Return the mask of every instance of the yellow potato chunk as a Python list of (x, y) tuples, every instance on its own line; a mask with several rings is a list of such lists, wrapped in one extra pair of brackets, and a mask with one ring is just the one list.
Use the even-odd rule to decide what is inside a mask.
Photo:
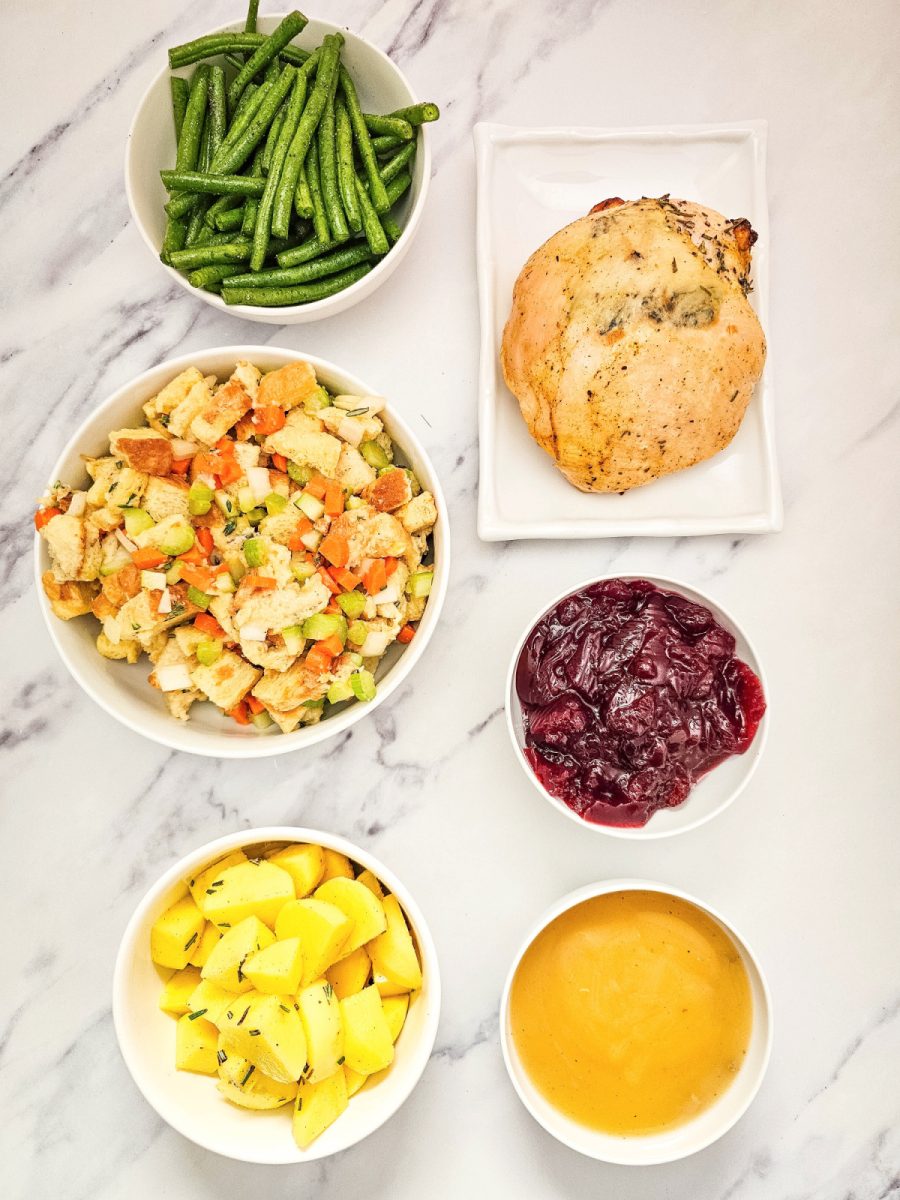
[(294, 1100), (298, 1085), (294, 1082), (279, 1082), (271, 1079), (258, 1069), (244, 1057), (224, 1046), (220, 1036), (218, 1053), (219, 1092), (234, 1105), (255, 1110), (268, 1110), (280, 1107)]
[(370, 959), (364, 947), (359, 947), (348, 955), (329, 967), (325, 974), (326, 979), (333, 987), (338, 999), (342, 999), (361, 990), (368, 982), (371, 969)]
[(367, 1076), (353, 1070), (344, 1063), (343, 1070), (345, 1075), (348, 1097), (352, 1097), (360, 1090), (367, 1080)]
[(164, 1011), (180, 1016), (190, 1011), (188, 1000), (200, 980), (200, 973), (196, 967), (187, 966), (181, 970), (175, 972), (165, 984), (159, 1000), (159, 1007)]
[(353, 928), (342, 950), (342, 958), (379, 935), (386, 929), (387, 923), (383, 903), (369, 888), (353, 879), (335, 877), (320, 885), (315, 894), (315, 899), (329, 903), (342, 910), (352, 923)]
[(202, 909), (207, 890), (212, 884), (220, 879), (223, 871), (229, 867), (247, 861), (247, 857), (243, 850), (238, 849), (229, 853), (188, 880), (188, 886), (195, 903)]
[(155, 921), (151, 929), (150, 941), (151, 957), (158, 965), (180, 970), (187, 966), (195, 944), (199, 939), (205, 922), (202, 914), (190, 896), (185, 896), (174, 904)]
[(297, 998), (299, 1011), (307, 1042), (307, 1069), (303, 1074), (308, 1082), (318, 1082), (339, 1070), (343, 1060), (343, 1029), (339, 1001), (332, 986), (325, 979), (320, 979), (301, 990)]
[(322, 847), (310, 844), (299, 844), (289, 846), (269, 856), (269, 861), (287, 871), (294, 881), (296, 898), (301, 898), (310, 894), (321, 880), (324, 873), (325, 865)]
[[(420, 988), (422, 984), (422, 973), (415, 947), (401, 907), (395, 896), (387, 895), (382, 905), (388, 927), (368, 947), (373, 967), (373, 976), (382, 995), (396, 994), (403, 991)], [(386, 984), (390, 991), (382, 987), (382, 983)]]
[(198, 967), (204, 966), (207, 961), (212, 950), (221, 938), (221, 933), (212, 923), (207, 922), (199, 939), (194, 948), (194, 952), (189, 960), (191, 965)]
[(293, 1082), (299, 1078), (306, 1064), (306, 1041), (303, 1026), (292, 998), (252, 992), (235, 999), (234, 1005), (223, 1015), (221, 1023), (222, 1047), (228, 1052), (235, 1051), (271, 1078), (281, 1082)]
[(364, 869), (357, 878), (357, 882), (367, 887), (373, 894), (379, 898), (384, 897), (384, 892), (379, 880), (370, 870)]
[(340, 956), (353, 927), (350, 919), (336, 906), (319, 900), (308, 898), (287, 903), (282, 909), (276, 922), (276, 935), (279, 939), (299, 937), (303, 951), (303, 972), (301, 986), (305, 986), (320, 977)]
[(345, 1111), (348, 1101), (346, 1078), (342, 1071), (337, 1071), (326, 1079), (316, 1083), (301, 1083), (296, 1097), (293, 1118), (293, 1132), (296, 1143), (302, 1149), (306, 1148)]
[(303, 955), (299, 938), (288, 938), (272, 944), (250, 955), (244, 964), (243, 973), (255, 989), (261, 992), (285, 995), (295, 993), (300, 986), (303, 964)]
[(271, 929), (282, 906), (294, 898), (294, 884), (290, 873), (265, 860), (250, 860), (224, 869), (205, 891), (202, 901), (203, 914), (221, 929), (231, 928), (250, 916), (255, 916)]
[(189, 1014), (180, 1017), (176, 1029), (176, 1067), (180, 1070), (210, 1075), (216, 1075), (218, 1064), (217, 1057), (218, 1031), (214, 1025), (200, 1016)]
[(274, 943), (274, 937), (270, 929), (255, 916), (248, 916), (231, 929), (226, 931), (212, 951), (201, 972), (202, 978), (208, 980), (233, 993), (244, 993), (252, 988), (252, 982), (244, 975), (243, 967), (250, 955)]
[(354, 878), (353, 868), (347, 856), (337, 851), (327, 848), (322, 848), (324, 870), (321, 882), (337, 877)]
[(396, 1043), (405, 1022), (409, 1005), (409, 994), (383, 998), (382, 1003), (385, 1016), (391, 1035), (392, 1041)]
[(191, 1012), (200, 1013), (207, 1020), (218, 1027), (224, 1013), (232, 1004), (239, 1002), (233, 993), (227, 991), (212, 981), (201, 979), (188, 1000), (188, 1007)]
[(391, 1033), (377, 987), (373, 985), (341, 1001), (340, 1006), (344, 1027), (344, 1052), (346, 1064), (359, 1073), (370, 1074), (385, 1068), (393, 1061), (394, 1051)]

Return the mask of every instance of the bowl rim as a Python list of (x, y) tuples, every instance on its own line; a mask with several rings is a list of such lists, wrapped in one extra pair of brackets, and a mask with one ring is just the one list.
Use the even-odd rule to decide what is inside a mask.
[[(590, 577), (582, 582), (567, 588), (540, 609), (526, 625), (514, 649), (507, 672), (504, 697), (506, 724), (517, 760), (534, 787), (554, 808), (576, 823), (582, 829), (616, 838), (639, 841), (672, 837), (695, 830), (726, 810), (744, 791), (755, 773), (767, 743), (771, 708), (770, 691), (760, 656), (744, 627), (728, 610), (702, 590), (682, 580), (653, 573), (617, 571)], [(607, 825), (585, 820), (561, 800), (551, 794), (540, 781), (525, 756), (517, 735), (513, 715), (516, 667), (526, 640), (538, 622), (562, 600), (594, 584), (617, 579), (629, 581), (644, 580), (684, 595), (689, 600), (695, 597), (713, 611), (713, 615), (722, 618), (728, 631), (739, 634), (747, 646), (752, 660), (751, 665), (759, 678), (766, 702), (766, 710), (751, 744), (740, 758), (752, 754), (743, 777), (726, 797), (709, 812), (674, 828), (654, 830), (652, 816), (644, 826), (634, 827)], [(687, 805), (691, 798), (690, 792), (680, 807)]]
[[(416, 192), (414, 180), (410, 189), (411, 203), (407, 219), (400, 238), (366, 275), (338, 293), (304, 305), (275, 306), (262, 308), (246, 305), (226, 305), (220, 295), (193, 287), (183, 275), (159, 259), (160, 252), (139, 216), (132, 183), (132, 160), (135, 142), (135, 128), (151, 93), (163, 79), (178, 71), (166, 63), (153, 77), (143, 91), (132, 116), (126, 136), (124, 158), (124, 178), (126, 195), (131, 218), (157, 265), (190, 294), (199, 298), (222, 312), (263, 323), (279, 323), (278, 317), (288, 318), (301, 311), (305, 314), (304, 321), (330, 316), (353, 306), (379, 287), (401, 263), (421, 222), (429, 190), (432, 170), (431, 136), (426, 122), (417, 128), (422, 137), (420, 149), (422, 168), (421, 184)], [(360, 34), (318, 17), (312, 19), (332, 32), (349, 33), (389, 67), (409, 94), (411, 105), (418, 102), (417, 95), (403, 71), (382, 49)], [(242, 32), (243, 18), (237, 18), (195, 34), (195, 38), (223, 32)], [(285, 12), (261, 15), (258, 21), (276, 24), (289, 14)], [(391, 269), (383, 271), (388, 262)]]
[[(435, 557), (434, 582), (424, 614), (432, 613), (427, 623), (380, 680), (374, 700), (356, 703), (340, 713), (287, 734), (230, 736), (195, 729), (171, 718), (172, 729), (151, 730), (107, 700), (105, 689), (95, 687), (82, 673), (64, 645), (61, 626), (66, 626), (53, 614), (42, 585), (42, 540), (36, 530), (33, 539), (34, 578), (41, 612), (59, 657), (82, 690), (104, 711), (133, 732), (169, 749), (208, 757), (234, 759), (266, 758), (308, 748), (340, 733), (376, 709), (395, 692), (424, 653), (439, 623), (449, 583), (450, 531), (445, 496), (430, 455), (389, 399), (384, 406), (390, 427), (402, 435), (394, 439), (402, 451), (413, 449), (426, 467), (438, 514), (435, 530), (440, 530), (441, 554)], [(254, 360), (254, 355), (281, 360), (278, 365), (307, 360), (319, 372), (341, 376), (363, 394), (378, 395), (356, 376), (326, 358), (264, 343), (219, 346), (188, 352), (157, 363), (121, 385), (90, 411), (63, 447), (48, 477), (48, 487), (63, 475), (65, 460), (81, 453), (80, 447), (97, 420), (160, 372), (174, 376), (184, 369), (214, 357)]]
[[(390, 1119), (406, 1101), (418, 1083), (430, 1059), (438, 1029), (441, 1006), (441, 986), (439, 961), (433, 937), (421, 909), (402, 881), (372, 853), (341, 835), (302, 826), (262, 826), (223, 835), (199, 847), (176, 861), (151, 885), (137, 904), (122, 934), (114, 966), (112, 985), (112, 1017), (119, 1051), (136, 1087), (147, 1102), (167, 1124), (188, 1140), (208, 1151), (243, 1162), (277, 1165), (303, 1163), (340, 1153), (368, 1137)], [(230, 1152), (214, 1145), (186, 1125), (178, 1116), (161, 1111), (144, 1090), (139, 1060), (125, 1031), (124, 1010), (127, 1000), (129, 963), (147, 913), (157, 899), (202, 863), (207, 863), (234, 848), (270, 841), (309, 842), (339, 851), (373, 872), (397, 897), (413, 928), (421, 954), (423, 974), (428, 980), (428, 1006), (423, 1030), (410, 1065), (408, 1083), (377, 1123), (359, 1137), (331, 1150), (317, 1151), (315, 1142), (305, 1152), (298, 1149), (286, 1131), (286, 1144), (290, 1153), (278, 1158)]]
[[(756, 954), (741, 932), (713, 906), (676, 886), (637, 877), (622, 877), (587, 884), (564, 895), (546, 909), (531, 925), (514, 958), (507, 974), (500, 1001), (499, 1028), (502, 1054), (506, 1070), (515, 1091), (527, 1111), (551, 1136), (570, 1149), (596, 1160), (623, 1166), (652, 1166), (680, 1160), (705, 1149), (723, 1136), (741, 1119), (756, 1097), (762, 1085), (770, 1062), (774, 1031), (773, 1003), (767, 979)], [(546, 1123), (517, 1078), (513, 1041), (509, 1028), (509, 1004), (512, 985), (522, 958), (539, 934), (561, 914), (589, 899), (620, 891), (652, 891), (686, 901), (713, 918), (725, 930), (756, 974), (763, 1003), (761, 1012), (754, 1010), (752, 1030), (764, 1024), (764, 1041), (760, 1062), (745, 1099), (722, 1125), (709, 1136), (678, 1152), (649, 1153), (638, 1161), (633, 1157), (617, 1156), (607, 1148), (595, 1152), (566, 1138)], [(626, 1144), (633, 1147), (648, 1139), (635, 1136), (620, 1138)], [(615, 1139), (615, 1135), (607, 1135), (588, 1129), (588, 1133), (596, 1133), (598, 1138)], [(689, 1129), (693, 1119), (676, 1128)], [(572, 1128), (582, 1128), (572, 1120)]]

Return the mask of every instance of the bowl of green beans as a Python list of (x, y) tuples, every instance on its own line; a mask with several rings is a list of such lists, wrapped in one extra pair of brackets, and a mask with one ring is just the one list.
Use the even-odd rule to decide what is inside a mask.
[(168, 49), (168, 65), (155, 77), (142, 98), (128, 136), (125, 167), (126, 190), (132, 215), (146, 244), (173, 280), (207, 303), (248, 319), (276, 324), (302, 323), (337, 314), (371, 294), (392, 274), (408, 250), (423, 215), (431, 169), (428, 125), (440, 116), (436, 104), (418, 102), (407, 79), (387, 55), (365, 39), (325, 21), (309, 20), (300, 12), (258, 18), (252, 1), (246, 18)]

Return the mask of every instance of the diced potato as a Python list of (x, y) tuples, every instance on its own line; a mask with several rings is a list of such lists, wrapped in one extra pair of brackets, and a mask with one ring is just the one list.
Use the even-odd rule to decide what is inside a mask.
[(250, 955), (243, 966), (243, 973), (255, 989), (261, 992), (284, 995), (296, 993), (300, 985), (303, 965), (303, 955), (299, 938), (288, 938), (274, 943)]
[(391, 1033), (377, 987), (373, 985), (339, 1002), (344, 1026), (344, 1046), (345, 1062), (355, 1071), (366, 1074), (382, 1070), (393, 1062), (394, 1050)]
[(233, 927), (250, 916), (255, 916), (270, 928), (274, 927), (276, 917), (285, 903), (295, 898), (292, 875), (266, 860), (248, 861), (225, 869), (220, 875), (221, 885), (208, 888), (202, 903), (204, 914), (219, 927)]
[(222, 1044), (226, 1051), (234, 1050), (271, 1078), (281, 1082), (292, 1082), (299, 1078), (306, 1064), (306, 1040), (301, 1019), (290, 998), (253, 992), (241, 998), (224, 1014), (221, 1024)]
[(318, 1082), (339, 1070), (343, 1060), (343, 1029), (339, 1001), (332, 986), (324, 980), (320, 979), (301, 990), (298, 996), (299, 1011), (306, 1038), (308, 1070), (303, 1073), (307, 1082)]
[[(395, 896), (387, 895), (382, 904), (387, 923), (387, 929), (375, 939), (368, 948), (372, 962), (375, 981), (382, 995), (395, 994), (400, 991), (413, 990), (422, 986), (422, 973), (415, 947), (401, 907)], [(381, 988), (382, 983), (395, 988), (394, 992)]]
[(294, 1082), (279, 1082), (271, 1079), (241, 1055), (224, 1047), (220, 1035), (218, 1053), (219, 1092), (229, 1101), (241, 1107), (257, 1110), (268, 1110), (280, 1107), (295, 1100), (298, 1085)]
[(337, 962), (326, 971), (326, 979), (333, 987), (338, 999), (343, 999), (361, 990), (368, 983), (371, 970), (371, 963), (365, 947), (359, 947)]
[(335, 877), (320, 885), (315, 894), (316, 899), (333, 905), (343, 911), (353, 924), (352, 931), (342, 950), (342, 957), (368, 942), (386, 930), (387, 924), (383, 903), (369, 888), (354, 879)]
[(192, 896), (196, 904), (202, 909), (207, 889), (221, 877), (221, 873), (229, 867), (248, 860), (243, 850), (238, 849), (228, 854), (218, 861), (200, 872), (187, 882)]
[(370, 870), (364, 869), (357, 878), (357, 882), (364, 885), (376, 896), (380, 898), (384, 897), (384, 892), (378, 879)]
[(150, 938), (151, 959), (159, 965), (180, 970), (187, 966), (205, 924), (204, 917), (190, 896), (185, 896), (176, 902), (153, 923)]
[(293, 878), (297, 899), (309, 895), (322, 879), (325, 867), (324, 856), (320, 846), (309, 844), (299, 844), (286, 847), (269, 856), (269, 861), (287, 871)]
[(271, 930), (255, 916), (249, 916), (224, 933), (221, 939), (212, 951), (201, 972), (202, 977), (233, 993), (243, 993), (249, 991), (253, 985), (243, 972), (243, 966), (250, 955), (272, 944), (274, 940)]
[(218, 1032), (215, 1026), (201, 1016), (189, 1014), (179, 1018), (176, 1030), (176, 1067), (181, 1070), (204, 1074), (213, 1075), (217, 1073), (218, 1062), (217, 1058)]
[(200, 973), (196, 967), (186, 966), (171, 976), (164, 986), (159, 1001), (159, 1006), (162, 1010), (178, 1016), (185, 1014), (191, 1010), (188, 1002), (190, 996), (200, 981)]
[(207, 922), (199, 939), (195, 946), (195, 951), (189, 961), (192, 966), (203, 967), (207, 961), (212, 950), (221, 938), (221, 933), (212, 923)]
[(319, 1083), (301, 1083), (296, 1097), (293, 1118), (293, 1132), (296, 1143), (302, 1149), (306, 1148), (345, 1111), (348, 1101), (346, 1078), (342, 1071), (338, 1071)]
[(387, 1023), (390, 1030), (392, 1041), (396, 1043), (405, 1022), (409, 1005), (409, 994), (382, 998), (382, 1005)]
[(355, 1071), (344, 1064), (343, 1069), (346, 1081), (348, 1097), (352, 1097), (360, 1090), (367, 1080), (367, 1076)]
[(320, 882), (325, 882), (332, 878), (340, 876), (350, 879), (354, 878), (353, 868), (348, 857), (340, 852), (327, 848), (322, 848), (324, 871)]
[(240, 1003), (235, 994), (226, 990), (216, 983), (201, 978), (188, 1000), (188, 1007), (191, 1012), (201, 1013), (206, 1019), (218, 1027), (224, 1014), (232, 1004)]
[(276, 920), (276, 935), (279, 939), (299, 937), (303, 950), (304, 966), (301, 984), (305, 986), (315, 981), (341, 956), (345, 944), (353, 928), (351, 920), (336, 906), (319, 900), (307, 898), (290, 902), (283, 907)]

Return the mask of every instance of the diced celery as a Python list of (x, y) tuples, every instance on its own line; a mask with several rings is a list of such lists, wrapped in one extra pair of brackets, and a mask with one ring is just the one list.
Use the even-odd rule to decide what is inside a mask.
[(369, 671), (362, 669), (350, 676), (350, 683), (353, 693), (359, 701), (370, 701), (376, 696), (376, 687), (374, 677)]
[(376, 441), (364, 441), (359, 445), (359, 450), (366, 462), (372, 467), (376, 469), (382, 469), (390, 466), (390, 460), (382, 447)]
[(216, 577), (215, 585), (217, 591), (224, 594), (229, 594), (236, 591), (236, 586), (234, 580), (229, 572), (221, 572)]
[(316, 412), (331, 405), (331, 397), (325, 388), (319, 385), (314, 393), (304, 398), (303, 403), (304, 409), (308, 412)]
[(347, 617), (353, 620), (361, 616), (366, 604), (366, 597), (362, 592), (356, 591), (352, 591), (343, 593), (337, 596), (337, 602)]
[(256, 502), (253, 491), (250, 487), (243, 487), (239, 489), (237, 496), (238, 504), (241, 512), (248, 513), (256, 506)]
[(133, 539), (143, 532), (153, 527), (155, 523), (153, 519), (147, 511), (141, 508), (124, 508), (123, 513), (126, 533), (128, 537)]
[(285, 646), (289, 653), (294, 654), (299, 654), (303, 647), (304, 639), (303, 629), (301, 625), (294, 625), (285, 628), (281, 631)]
[(355, 495), (350, 495), (347, 499), (345, 505), (346, 509), (351, 510), (365, 506), (366, 502), (362, 497)]
[(193, 515), (206, 515), (211, 509), (215, 493), (206, 483), (198, 479), (191, 484), (188, 496), (188, 504), (189, 512)]
[(230, 494), (223, 490), (219, 490), (215, 492), (215, 503), (219, 509), (226, 518), (232, 517), (236, 515), (238, 510), (234, 498)]
[(354, 694), (351, 686), (348, 682), (336, 680), (329, 688), (326, 697), (329, 703), (335, 704), (343, 702), (352, 698)]
[(188, 601), (195, 606), (204, 610), (208, 608), (212, 598), (206, 593), (191, 585), (188, 587), (187, 597)]
[(141, 570), (141, 588), (149, 590), (157, 590), (161, 591), (165, 589), (167, 583), (166, 574), (163, 572), (148, 570)]
[(235, 583), (239, 583), (247, 571), (246, 565), (240, 552), (236, 550), (232, 550), (223, 555), (223, 560), (228, 569), (232, 579)]
[(185, 553), (191, 549), (195, 541), (194, 531), (188, 523), (185, 521), (174, 525), (167, 531), (159, 545), (159, 549), (168, 556), (175, 556)]
[(104, 577), (117, 573), (121, 568), (121, 564), (117, 564), (102, 564), (99, 569), (99, 576)]
[(427, 597), (430, 593), (433, 581), (433, 569), (416, 572), (408, 579), (406, 591), (415, 598)]
[(324, 503), (308, 492), (304, 491), (295, 499), (294, 503), (312, 522), (318, 519), (325, 513)]
[(268, 560), (268, 549), (265, 542), (260, 538), (253, 537), (244, 541), (243, 546), (243, 550), (244, 556), (249, 567), (254, 568), (264, 565)]
[(351, 663), (356, 667), (362, 667), (364, 660), (362, 655), (356, 652), (351, 651), (347, 652), (347, 656)]
[(303, 560), (299, 560), (291, 562), (291, 570), (294, 577), (298, 582), (303, 583), (317, 573), (313, 563)]
[(251, 715), (251, 720), (254, 726), (258, 729), (267, 729), (274, 723), (272, 718), (267, 711), (263, 711)]
[(275, 492), (271, 492), (265, 497), (264, 504), (268, 514), (271, 515), (281, 512), (286, 508), (289, 502), (287, 497)]
[(341, 638), (342, 642), (346, 641), (348, 629), (346, 619), (339, 614), (317, 613), (307, 618), (303, 624), (303, 636), (312, 640), (322, 640), (336, 634)]
[(352, 645), (360, 646), (364, 643), (368, 634), (368, 626), (364, 621), (358, 620), (354, 620), (349, 626), (347, 639)]
[(166, 572), (166, 582), (170, 585), (178, 583), (181, 579), (181, 563), (175, 560)]
[(308, 465), (300, 464), (290, 461), (287, 466), (287, 472), (290, 479), (302, 485), (307, 484), (312, 477), (313, 471)]
[(210, 666), (218, 660), (222, 653), (223, 647), (223, 643), (221, 639), (209, 638), (205, 638), (197, 644), (195, 653), (198, 660), (203, 666)]
[(302, 706), (312, 709), (320, 709), (324, 707), (324, 698), (320, 699), (304, 701)]
[(250, 524), (254, 527), (260, 523), (267, 514), (265, 509), (257, 506), (246, 513), (246, 517)]

